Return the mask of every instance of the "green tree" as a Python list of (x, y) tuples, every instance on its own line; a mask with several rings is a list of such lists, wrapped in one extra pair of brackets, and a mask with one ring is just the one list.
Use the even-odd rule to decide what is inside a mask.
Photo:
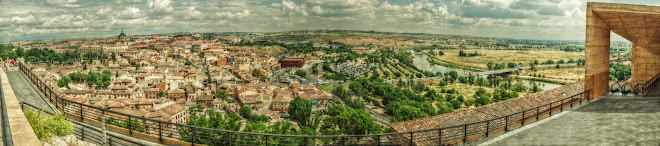
[[(351, 135), (360, 135), (367, 134), (378, 133), (384, 129), (385, 127), (378, 124), (374, 122), (374, 120), (368, 113), (361, 109), (354, 109), (349, 107), (345, 107), (344, 110), (338, 111), (332, 111), (337, 112), (335, 116), (331, 116), (324, 119), (322, 129), (338, 129), (342, 134)], [(341, 105), (335, 105), (338, 106), (343, 106)]]
[(516, 66), (516, 64), (511, 62), (507, 64), (507, 67), (510, 68), (515, 68)]
[(224, 100), (228, 100), (228, 94), (226, 90), (220, 89), (216, 91), (216, 97)]
[[(223, 130), (235, 131), (239, 131), (241, 127), (241, 123), (236, 115), (232, 113), (229, 113), (225, 115), (217, 111), (212, 111), (207, 111), (202, 114), (192, 114), (189, 119), (186, 123), (188, 125), (207, 128)], [(231, 138), (235, 139), (237, 137), (227, 137), (227, 135), (222, 133), (213, 132), (205, 130), (195, 130), (185, 127), (181, 127), (178, 131), (181, 140), (186, 141), (192, 141), (193, 135), (194, 133), (194, 141), (197, 143), (212, 145), (228, 145), (226, 139)], [(165, 133), (164, 135), (171, 135), (169, 134)]]
[(454, 111), (453, 105), (452, 107), (451, 103), (443, 101), (444, 102), (440, 102), (436, 103), (436, 105), (438, 108), (438, 114), (441, 114), (450, 113)]
[(71, 81), (71, 78), (68, 76), (64, 76), (62, 77), (58, 80), (57, 81), (57, 85), (60, 87), (67, 87), (68, 89), (68, 85)]
[(261, 76), (261, 75), (258, 69), (253, 69), (251, 73), (252, 76), (258, 78)]
[(306, 125), (311, 115), (312, 105), (310, 101), (303, 99), (299, 97), (295, 97), (295, 99), (291, 101), (288, 108), (288, 112), (291, 116), (293, 120), (297, 122), (301, 128)]
[(522, 92), (527, 91), (527, 86), (526, 86), (521, 82), (517, 82), (513, 84), (512, 87), (513, 90), (518, 92)]
[(307, 72), (306, 72), (303, 70), (297, 70), (295, 73), (295, 75), (297, 75), (304, 78), (307, 78)]

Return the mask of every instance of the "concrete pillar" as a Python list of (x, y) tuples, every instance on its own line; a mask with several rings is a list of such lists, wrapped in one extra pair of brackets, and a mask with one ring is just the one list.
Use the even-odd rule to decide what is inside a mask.
[(590, 97), (594, 98), (607, 92), (609, 80), (609, 58), (610, 36), (610, 30), (592, 10), (592, 6), (587, 5), (586, 33), (585, 44), (585, 62), (586, 60), (585, 69), (585, 91), (591, 90)]
[(653, 51), (653, 49), (657, 50), (660, 49), (651, 45), (641, 45), (633, 44), (632, 56), (631, 81), (631, 85), (635, 86), (635, 85), (644, 83), (649, 80), (657, 74), (660, 73), (660, 53), (657, 53), (657, 51)]

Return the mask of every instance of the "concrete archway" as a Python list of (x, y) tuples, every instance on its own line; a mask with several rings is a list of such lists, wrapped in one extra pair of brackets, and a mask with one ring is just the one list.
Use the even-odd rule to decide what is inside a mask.
[(635, 5), (625, 4), (601, 3), (587, 2), (587, 9), (586, 30), (585, 47), (585, 59), (586, 63), (585, 70), (585, 90), (592, 90), (590, 98), (594, 98), (607, 92), (609, 79), (609, 65), (610, 31), (619, 35), (633, 43), (632, 54), (632, 73), (631, 84), (634, 85), (646, 82), (660, 72), (660, 7), (656, 6)]

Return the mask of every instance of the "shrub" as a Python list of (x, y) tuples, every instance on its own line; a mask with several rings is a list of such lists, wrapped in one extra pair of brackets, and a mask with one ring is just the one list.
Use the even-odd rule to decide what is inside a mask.
[(40, 140), (43, 140), (50, 137), (54, 135), (61, 136), (68, 135), (73, 133), (73, 125), (67, 120), (63, 114), (58, 114), (50, 116), (46, 116), (42, 115), (40, 111), (37, 111), (28, 109), (25, 112), (26, 117), (28, 120), (35, 133)]

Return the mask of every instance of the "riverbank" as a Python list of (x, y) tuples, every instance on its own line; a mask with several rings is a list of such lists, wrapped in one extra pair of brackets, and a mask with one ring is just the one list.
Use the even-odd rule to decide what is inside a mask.
[(482, 72), (482, 70), (472, 68), (463, 66), (461, 66), (453, 64), (447, 63), (438, 59), (433, 56), (432, 56), (428, 58), (427, 57), (427, 61), (434, 65), (440, 65), (446, 67), (455, 69), (459, 69), (474, 72)]
[(509, 76), (515, 79), (529, 80), (533, 81), (537, 81), (541, 82), (557, 84), (564, 85), (575, 82), (577, 81), (571, 80), (561, 80), (557, 79), (543, 78), (528, 76), (514, 75)]

